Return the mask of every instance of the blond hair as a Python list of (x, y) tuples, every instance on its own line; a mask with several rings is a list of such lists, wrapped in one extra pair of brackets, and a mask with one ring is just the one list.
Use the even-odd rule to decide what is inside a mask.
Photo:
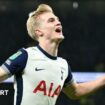
[(44, 4), (40, 4), (36, 10), (30, 13), (29, 12), (29, 17), (26, 24), (28, 33), (31, 38), (35, 40), (37, 40), (37, 36), (35, 34), (35, 28), (39, 25), (39, 21), (38, 21), (37, 17), (42, 14), (48, 12), (53, 12), (52, 8), (48, 5)]

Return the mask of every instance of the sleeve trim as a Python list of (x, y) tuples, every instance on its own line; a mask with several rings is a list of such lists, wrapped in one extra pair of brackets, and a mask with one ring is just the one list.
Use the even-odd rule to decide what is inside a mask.
[(68, 84), (67, 82), (64, 87), (68, 87), (69, 86), (74, 82), (76, 81), (72, 78), (70, 82), (69, 80)]
[(3, 64), (1, 67), (1, 69), (2, 67), (4, 71), (5, 70), (10, 78), (11, 75), (12, 77), (12, 75), (7, 67)]

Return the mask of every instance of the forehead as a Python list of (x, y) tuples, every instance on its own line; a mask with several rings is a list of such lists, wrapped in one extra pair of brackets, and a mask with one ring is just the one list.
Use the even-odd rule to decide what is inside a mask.
[(40, 18), (40, 19), (44, 20), (48, 20), (49, 18), (53, 18), (57, 19), (55, 18), (59, 19), (58, 18), (55, 14), (51, 12), (46, 12), (48, 13), (44, 13), (39, 16)]

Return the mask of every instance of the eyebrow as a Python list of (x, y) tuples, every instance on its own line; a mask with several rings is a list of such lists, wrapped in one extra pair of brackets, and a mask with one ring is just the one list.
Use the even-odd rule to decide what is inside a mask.
[(49, 21), (50, 19), (54, 19), (55, 21), (55, 19), (59, 20), (60, 19), (56, 16), (57, 17), (51, 17), (47, 20)]

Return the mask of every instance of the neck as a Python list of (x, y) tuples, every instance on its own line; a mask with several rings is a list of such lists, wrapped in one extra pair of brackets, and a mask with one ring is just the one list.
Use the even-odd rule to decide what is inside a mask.
[(45, 42), (43, 43), (39, 43), (40, 47), (44, 50), (50, 55), (53, 56), (57, 56), (58, 52), (58, 48), (59, 44), (53, 43), (49, 43)]

